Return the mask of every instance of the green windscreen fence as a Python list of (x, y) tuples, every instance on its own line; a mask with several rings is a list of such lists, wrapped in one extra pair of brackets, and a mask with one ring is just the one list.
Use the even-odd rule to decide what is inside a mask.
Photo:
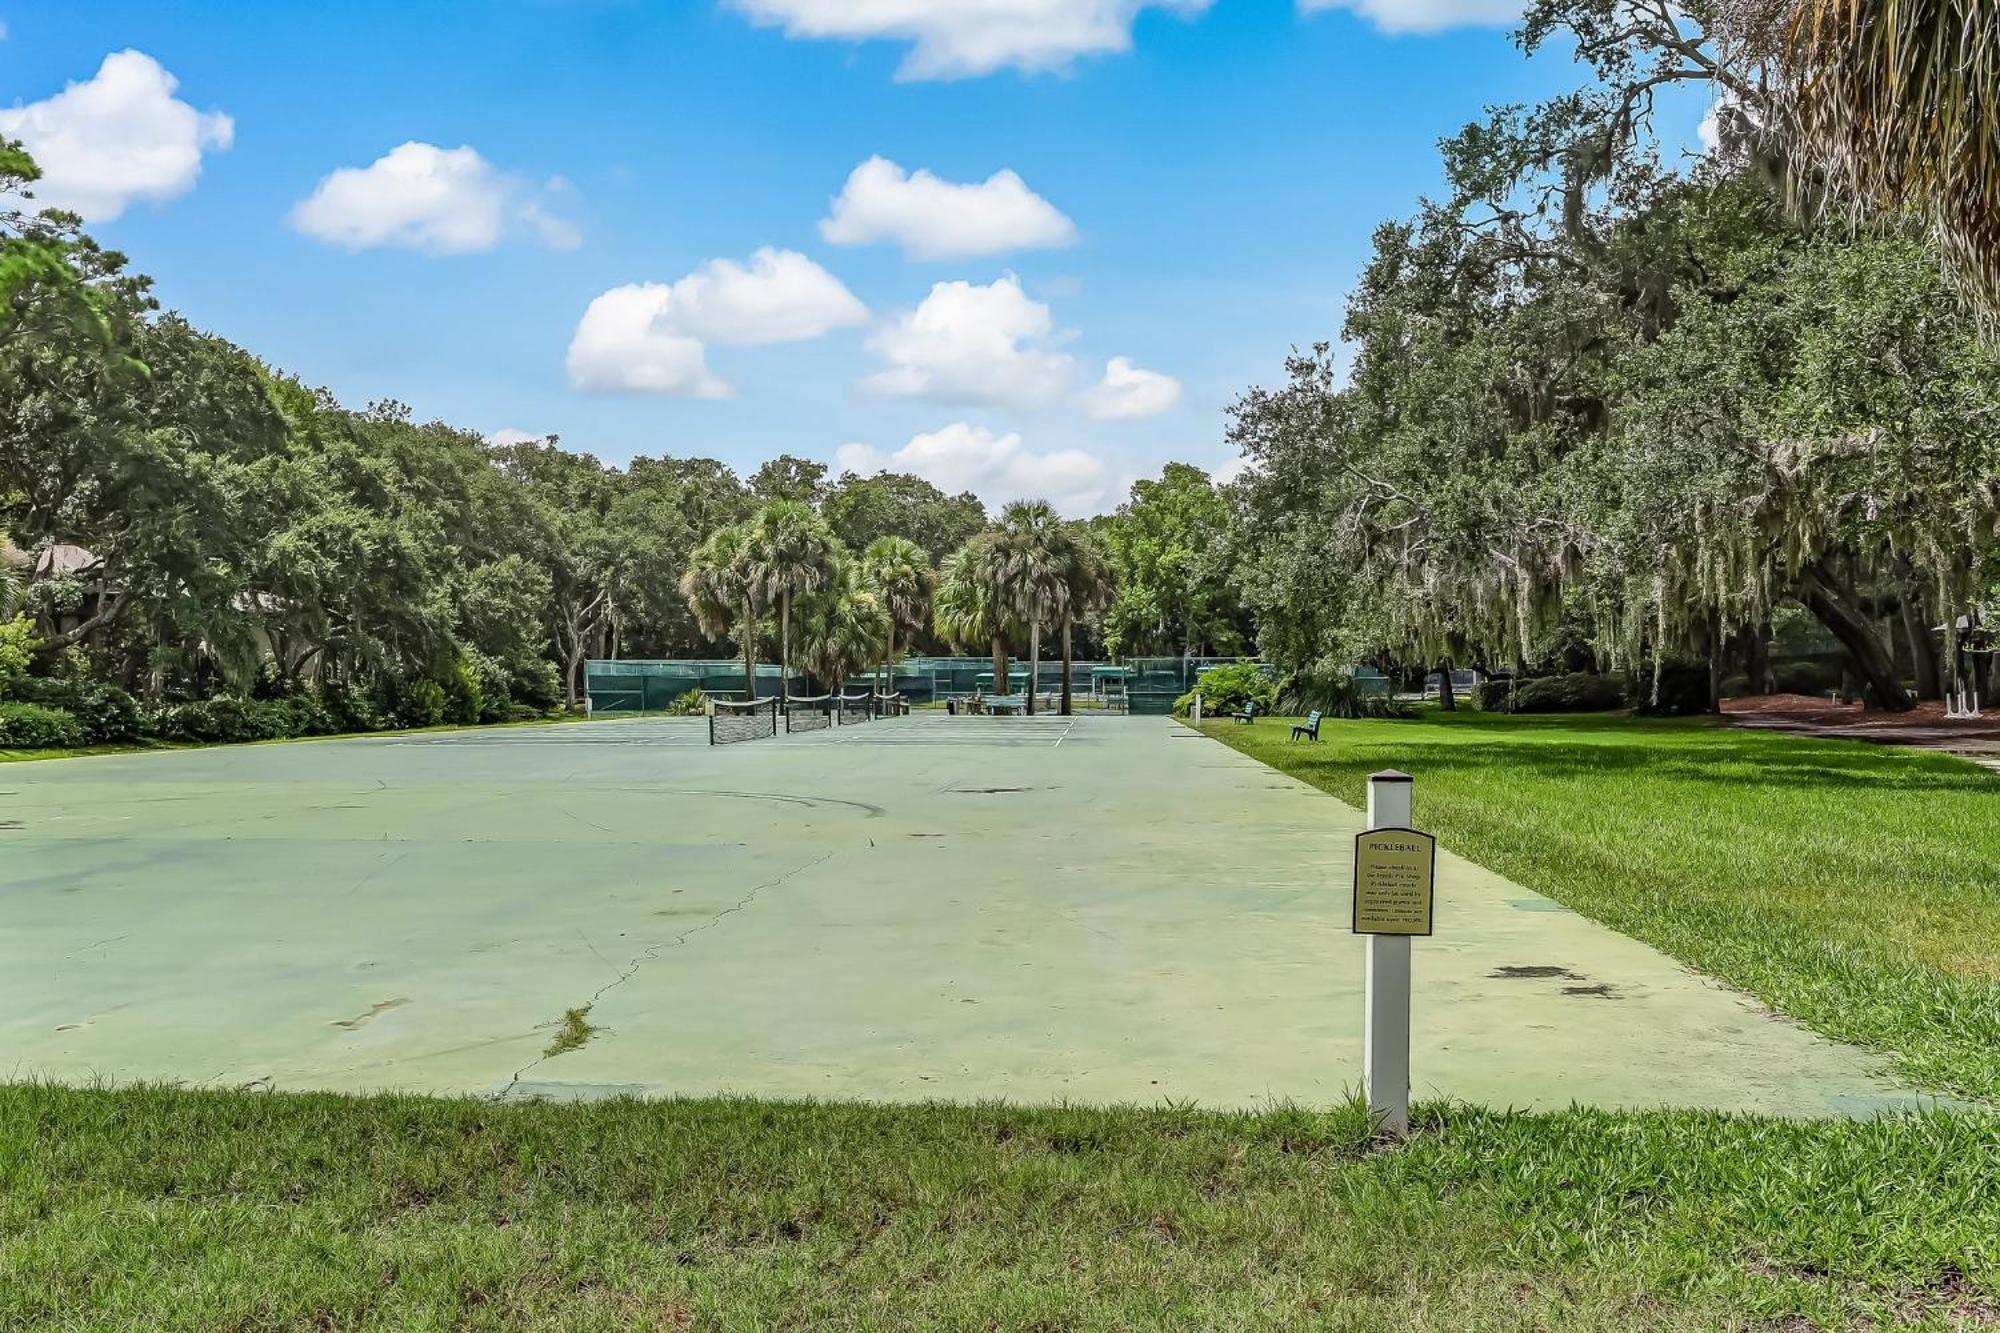
[[(587, 661), (584, 680), (594, 714), (667, 712), (692, 689), (719, 699), (743, 701), (749, 697), (741, 660), (686, 660)], [(1030, 687), (1030, 669), (1025, 659), (1010, 658), (1005, 688), (996, 689), (991, 657), (907, 657), (879, 677), (873, 672), (852, 675), (840, 691), (796, 671), (792, 685), (794, 695), (841, 692), (851, 695), (875, 689), (880, 679), (883, 690), (918, 706), (976, 695), (1026, 693)], [(1203, 668), (1247, 659), (1227, 658), (1162, 657), (1131, 659), (1123, 662), (1077, 661), (1069, 667), (1071, 695), (1084, 704), (1146, 714), (1169, 714), (1174, 701), (1193, 687)], [(1056, 695), (1063, 687), (1064, 664), (1059, 660), (1042, 662), (1032, 684), (1037, 694)], [(772, 698), (781, 692), (779, 666), (760, 662), (755, 670), (756, 698)]]
[[(716, 698), (743, 701), (748, 698), (744, 665), (741, 661), (712, 660), (606, 661), (593, 660), (585, 663), (585, 682), (593, 714), (665, 712), (690, 691), (697, 689)], [(760, 664), (756, 669), (756, 693), (759, 698), (774, 697), (779, 693), (780, 671), (776, 665)]]

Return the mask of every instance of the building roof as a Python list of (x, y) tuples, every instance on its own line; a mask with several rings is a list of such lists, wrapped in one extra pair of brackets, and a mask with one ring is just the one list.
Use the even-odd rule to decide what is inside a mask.
[(59, 543), (48, 546), (34, 555), (33, 571), (37, 578), (63, 577), (88, 569), (98, 563), (98, 558), (88, 549), (74, 544)]

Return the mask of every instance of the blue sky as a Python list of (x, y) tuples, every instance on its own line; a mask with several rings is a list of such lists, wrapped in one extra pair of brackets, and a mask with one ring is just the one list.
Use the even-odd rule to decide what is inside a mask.
[[(507, 0), (464, 3), (0, 2), (0, 130), (27, 140), (97, 233), (155, 276), (164, 303), (354, 405), (384, 397), (481, 432), (549, 432), (612, 463), (640, 454), (715, 455), (744, 471), (782, 451), (858, 467), (901, 466), (997, 500), (1041, 490), (1075, 513), (1115, 505), (1129, 481), (1170, 459), (1224, 465), (1224, 408), (1248, 384), (1277, 378), (1287, 347), (1333, 336), (1374, 227), (1438, 186), (1435, 142), (1493, 102), (1536, 99), (1577, 79), (1566, 60), (1523, 60), (1489, 0), (1369, 0), (1308, 11), (1285, 0)], [(823, 229), (852, 172), (881, 158), (848, 192), (845, 222)]]

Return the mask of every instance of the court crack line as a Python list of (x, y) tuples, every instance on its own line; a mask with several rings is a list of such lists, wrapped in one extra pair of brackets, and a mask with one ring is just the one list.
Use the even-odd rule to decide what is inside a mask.
[[(750, 888), (743, 896), (706, 919), (668, 940), (659, 941), (640, 952), (618, 975), (595, 991), (581, 1008), (589, 1011), (608, 993), (626, 983), (644, 966), (668, 950), (684, 946), (695, 936), (713, 929), (727, 918), (748, 908), (766, 891), (777, 887), (831, 859), (837, 853), (831, 851)], [(505, 1086), (489, 1098), (494, 1102), (504, 1101), (523, 1078), (553, 1056), (543, 1054), (515, 1071)], [(595, 955), (596, 948), (585, 938), (586, 944)]]

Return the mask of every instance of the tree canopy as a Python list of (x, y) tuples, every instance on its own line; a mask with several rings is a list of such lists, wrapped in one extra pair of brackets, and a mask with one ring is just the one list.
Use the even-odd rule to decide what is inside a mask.
[(1699, 78), (1728, 94), (1735, 80), (1683, 11), (1580, 0), (1543, 0), (1529, 11), (1522, 42), (1531, 48), (1566, 30), (1597, 77), (1540, 108), (1502, 108), (1443, 145), (1450, 196), (1382, 228), (1346, 321), (1346, 361), (1327, 343), (1292, 357), (1282, 385), (1248, 391), (1233, 412), (1232, 438), (1253, 465), (1236, 491), (1237, 587), (1256, 611), (1265, 649), (1294, 666), (1367, 658), (1531, 666), (1580, 635), (1601, 664), (1660, 670), (1678, 655), (1754, 658), (1780, 605), (1803, 606), (1842, 647), (1867, 693), (1890, 707), (1907, 702), (1897, 662), (1937, 656), (1931, 626), (1952, 624), (1990, 594), (2000, 470), (1993, 429), (1998, 365), (1920, 237), (1898, 226), (1856, 232), (1801, 219), (1752, 155), (1724, 152), (1670, 168), (1648, 124), (1654, 87)]

